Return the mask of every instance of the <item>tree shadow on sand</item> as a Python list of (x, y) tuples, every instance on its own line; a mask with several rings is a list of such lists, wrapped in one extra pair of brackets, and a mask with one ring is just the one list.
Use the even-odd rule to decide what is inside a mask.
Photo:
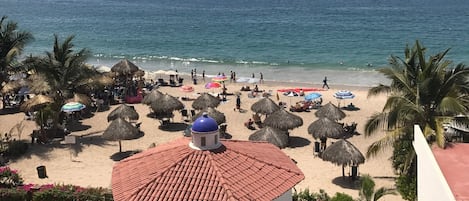
[(188, 124), (184, 123), (172, 122), (170, 122), (164, 125), (160, 125), (159, 128), (160, 130), (172, 132), (184, 131), (188, 126)]
[(4, 109), (0, 109), (0, 115), (4, 115), (15, 114), (20, 112), (19, 108), (2, 108)]
[(117, 152), (110, 156), (110, 160), (111, 158), (112, 160), (118, 162), (116, 161), (120, 161), (133, 155), (141, 152), (143, 150), (128, 150), (130, 151), (118, 152)]
[(296, 136), (290, 136), (289, 139), (289, 146), (287, 147), (293, 148), (304, 147), (309, 145), (310, 143), (311, 145), (311, 141), (305, 138)]
[(74, 123), (70, 123), (67, 125), (67, 129), (71, 132), (84, 131), (89, 129), (92, 127), (89, 125), (83, 125), (82, 122), (72, 122)]
[(339, 176), (339, 177), (334, 178), (332, 181), (332, 183), (339, 186), (343, 188), (356, 190), (360, 189), (360, 179), (358, 178), (354, 180), (352, 180), (352, 178), (346, 176), (346, 177)]

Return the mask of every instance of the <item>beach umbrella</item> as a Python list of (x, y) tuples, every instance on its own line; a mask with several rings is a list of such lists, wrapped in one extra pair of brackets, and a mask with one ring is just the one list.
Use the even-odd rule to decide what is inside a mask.
[(280, 109), (270, 115), (264, 120), (264, 124), (271, 127), (276, 128), (283, 130), (293, 129), (294, 128), (299, 127), (303, 125), (303, 119), (300, 117), (287, 111), (284, 109)]
[(145, 95), (142, 101), (143, 104), (149, 105), (153, 102), (157, 101), (159, 98), (163, 97), (164, 94), (158, 90), (157, 89), (153, 89), (150, 93)]
[(312, 136), (316, 139), (321, 138), (319, 139), (330, 138), (339, 139), (344, 137), (344, 130), (342, 125), (325, 117), (323, 117), (311, 123), (308, 127), (308, 133), (314, 135)]
[(223, 82), (229, 79), (228, 78), (226, 75), (217, 75), (216, 77), (212, 78), (212, 81), (215, 82)]
[(344, 167), (347, 166), (356, 166), (365, 162), (365, 159), (363, 155), (359, 150), (358, 148), (348, 141), (344, 139), (335, 142), (323, 151), (321, 158), (325, 161), (329, 161), (337, 165), (342, 165), (342, 170), (343, 176), (345, 176)]
[(52, 103), (54, 102), (53, 98), (50, 97), (45, 95), (36, 95), (31, 98), (23, 103), (20, 107), (21, 110), (24, 111), (32, 111), (36, 110), (41, 107), (47, 104)]
[(65, 104), (61, 107), (61, 111), (69, 113), (70, 112), (74, 112), (83, 110), (83, 109), (87, 107), (83, 104), (79, 102), (69, 102)]
[(131, 140), (139, 138), (143, 136), (141, 132), (134, 126), (130, 123), (126, 121), (121, 118), (116, 118), (118, 119), (113, 120), (103, 133), (102, 138), (108, 140), (115, 141), (119, 141), (119, 152), (122, 152), (121, 141), (122, 140)]
[(91, 104), (91, 98), (84, 94), (76, 93), (74, 93), (73, 97), (67, 100), (66, 102), (78, 102), (88, 106), (92, 105)]
[(346, 90), (340, 90), (333, 94), (333, 96), (338, 100), (338, 104), (340, 108), (340, 104), (341, 100), (348, 99), (352, 99), (356, 96), (350, 91)]
[(330, 119), (331, 120), (335, 121), (343, 119), (346, 115), (342, 110), (330, 102), (325, 105), (317, 110), (314, 114), (318, 117), (326, 117)]
[(251, 109), (253, 112), (262, 114), (269, 115), (281, 109), (282, 108), (271, 99), (267, 97), (264, 97), (253, 104), (251, 105)]
[(168, 94), (164, 94), (163, 96), (150, 104), (151, 109), (156, 113), (169, 113), (175, 110), (179, 110), (184, 108), (184, 104), (181, 101), (174, 97)]
[(112, 67), (110, 71), (115, 72), (121, 75), (129, 75), (133, 74), (139, 70), (138, 66), (126, 59), (122, 59), (124, 60), (121, 60)]
[(213, 107), (213, 108), (217, 107), (220, 103), (221, 102), (220, 99), (210, 94), (206, 93), (202, 93), (199, 97), (196, 98), (192, 104), (192, 108), (197, 109), (195, 110), (200, 110), (204, 109), (208, 107)]
[(210, 117), (214, 119), (217, 123), (219, 125), (226, 122), (226, 118), (224, 114), (215, 109), (211, 107), (207, 107), (209, 108), (206, 108), (201, 111), (194, 116), (192, 117), (192, 121), (194, 121), (198, 118), (206, 114)]
[(266, 141), (280, 148), (284, 148), (288, 146), (289, 140), (288, 132), (284, 130), (282, 130), (268, 126), (265, 127), (255, 132), (249, 136), (249, 140), (252, 141)]
[(107, 66), (103, 65), (96, 67), (95, 70), (100, 73), (106, 73), (111, 72), (111, 68)]
[(139, 119), (139, 115), (134, 108), (130, 106), (125, 104), (122, 104), (116, 108), (111, 112), (109, 114), (107, 117), (108, 122), (114, 120), (118, 118), (134, 120), (138, 120)]
[(305, 101), (311, 101), (319, 98), (323, 95), (322, 94), (318, 93), (313, 92), (315, 93), (310, 93), (305, 95), (304, 97)]

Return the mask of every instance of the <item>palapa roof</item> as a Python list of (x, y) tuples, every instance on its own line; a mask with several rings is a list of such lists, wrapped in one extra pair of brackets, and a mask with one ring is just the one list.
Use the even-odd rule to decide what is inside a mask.
[(128, 122), (122, 119), (122, 118), (118, 118), (114, 120), (113, 120), (103, 133), (102, 137), (107, 140), (119, 141), (120, 140), (129, 140), (136, 139), (142, 137), (141, 133), (138, 130), (138, 129)]
[(204, 108), (211, 107), (216, 108), (220, 103), (221, 102), (220, 99), (210, 94), (206, 93), (202, 93), (199, 97), (196, 98), (192, 104), (192, 108), (199, 110), (206, 109)]
[(321, 156), (322, 160), (329, 161), (337, 165), (356, 165), (361, 164), (365, 162), (365, 158), (358, 148), (356, 148), (353, 144), (348, 141), (344, 139), (342, 139), (335, 142), (331, 145), (327, 147), (324, 151)]
[(128, 75), (133, 74), (139, 70), (139, 67), (137, 66), (133, 63), (126, 59), (122, 59), (124, 60), (121, 60), (112, 67), (111, 70), (112, 72), (116, 72), (122, 75)]
[(295, 128), (299, 127), (303, 125), (303, 119), (299, 116), (296, 115), (289, 112), (284, 109), (280, 109), (270, 115), (264, 120), (264, 124), (271, 127), (276, 128), (283, 130), (286, 130)]
[(322, 107), (319, 108), (315, 113), (316, 116), (319, 117), (326, 117), (332, 120), (336, 121), (345, 118), (346, 114), (339, 108), (330, 102), (328, 103)]
[(159, 98), (163, 97), (164, 94), (157, 89), (156, 88), (152, 90), (151, 91), (150, 93), (145, 95), (142, 101), (143, 104), (149, 105), (153, 102), (158, 100)]
[(116, 119), (119, 118), (134, 120), (138, 120), (139, 119), (139, 115), (136, 110), (132, 107), (128, 105), (124, 104), (121, 104), (110, 113), (108, 114), (107, 118), (108, 122)]
[(169, 113), (175, 110), (179, 110), (184, 108), (185, 107), (183, 103), (181, 101), (174, 97), (168, 94), (164, 94), (164, 95), (155, 101), (150, 104), (151, 109), (156, 113)]
[(249, 136), (249, 140), (252, 141), (266, 141), (280, 148), (284, 148), (288, 146), (289, 142), (289, 136), (287, 132), (287, 131), (274, 128), (267, 126), (255, 132)]
[(343, 126), (336, 122), (329, 119), (330, 118), (323, 117), (311, 123), (308, 127), (308, 133), (313, 135), (314, 138), (330, 138), (339, 139), (344, 137), (345, 132)]
[(114, 200), (119, 201), (179, 200), (236, 201), (241, 200), (273, 200), (291, 189), (304, 178), (303, 173), (292, 161), (289, 157), (272, 144), (261, 142), (237, 141), (233, 140), (223, 141), (223, 145), (219, 149), (202, 151), (189, 148), (190, 138), (181, 138), (172, 142), (149, 149), (141, 153), (132, 156), (121, 161), (114, 166), (112, 176), (112, 187)]
[(252, 111), (257, 113), (269, 115), (279, 110), (280, 108), (281, 107), (277, 104), (271, 99), (267, 97), (266, 97), (259, 100), (250, 106)]
[(192, 121), (194, 121), (198, 118), (200, 117), (205, 113), (216, 121), (218, 125), (219, 125), (226, 122), (226, 118), (225, 114), (211, 107), (209, 107), (204, 109), (192, 117)]

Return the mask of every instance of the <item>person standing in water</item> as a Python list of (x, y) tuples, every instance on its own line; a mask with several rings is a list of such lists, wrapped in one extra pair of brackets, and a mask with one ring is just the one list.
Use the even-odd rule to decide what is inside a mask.
[(327, 81), (327, 76), (326, 76), (323, 81), (323, 85), (322, 88), (328, 87), (326, 88), (329, 89), (328, 82), (327, 84), (328, 79)]

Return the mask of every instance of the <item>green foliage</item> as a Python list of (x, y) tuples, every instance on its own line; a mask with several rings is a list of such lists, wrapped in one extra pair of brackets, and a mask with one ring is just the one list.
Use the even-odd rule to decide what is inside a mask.
[(347, 194), (343, 193), (338, 193), (338, 192), (334, 195), (335, 196), (331, 198), (330, 201), (354, 201), (353, 197)]
[(413, 176), (401, 175), (397, 178), (396, 182), (396, 186), (398, 191), (402, 197), (403, 199), (411, 201), (417, 200), (417, 180), (416, 176), (412, 175)]
[(28, 200), (28, 196), (26, 191), (12, 188), (0, 188), (0, 200), (15, 201), (24, 201)]
[(444, 59), (449, 49), (426, 58), (425, 54), (426, 50), (417, 40), (413, 47), (406, 46), (404, 57), (390, 56), (390, 67), (378, 70), (391, 81), (391, 85), (380, 85), (369, 90), (368, 97), (380, 94), (387, 94), (388, 98), (381, 112), (370, 117), (365, 126), (365, 136), (386, 131), (383, 137), (369, 146), (367, 153), (367, 157), (375, 155), (387, 147), (393, 146), (393, 166), (401, 176), (406, 175), (405, 179), (400, 180), (400, 186), (406, 189), (398, 190), (406, 194), (402, 196), (412, 198), (416, 193), (415, 188), (411, 188), (416, 175), (410, 171), (415, 171), (412, 166), (415, 161), (415, 154), (411, 142), (413, 138), (413, 127), (416, 123), (422, 128), (425, 136), (432, 136), (433, 141), (437, 143), (439, 147), (444, 147), (446, 142), (442, 123), (444, 119), (460, 114), (468, 114), (469, 87), (469, 69), (464, 65), (449, 66), (452, 62)]
[(321, 188), (319, 193), (316, 193), (310, 192), (308, 188), (307, 188), (302, 191), (298, 192), (294, 192), (292, 199), (294, 201), (314, 201), (319, 200), (324, 201), (328, 201), (331, 199), (329, 195), (322, 189)]
[(375, 190), (375, 183), (371, 177), (371, 176), (364, 174), (361, 178), (361, 187), (359, 192), (360, 200), (369, 201), (376, 201), (380, 199), (382, 197), (389, 194), (395, 194), (395, 190), (389, 189), (382, 187), (378, 189)]

